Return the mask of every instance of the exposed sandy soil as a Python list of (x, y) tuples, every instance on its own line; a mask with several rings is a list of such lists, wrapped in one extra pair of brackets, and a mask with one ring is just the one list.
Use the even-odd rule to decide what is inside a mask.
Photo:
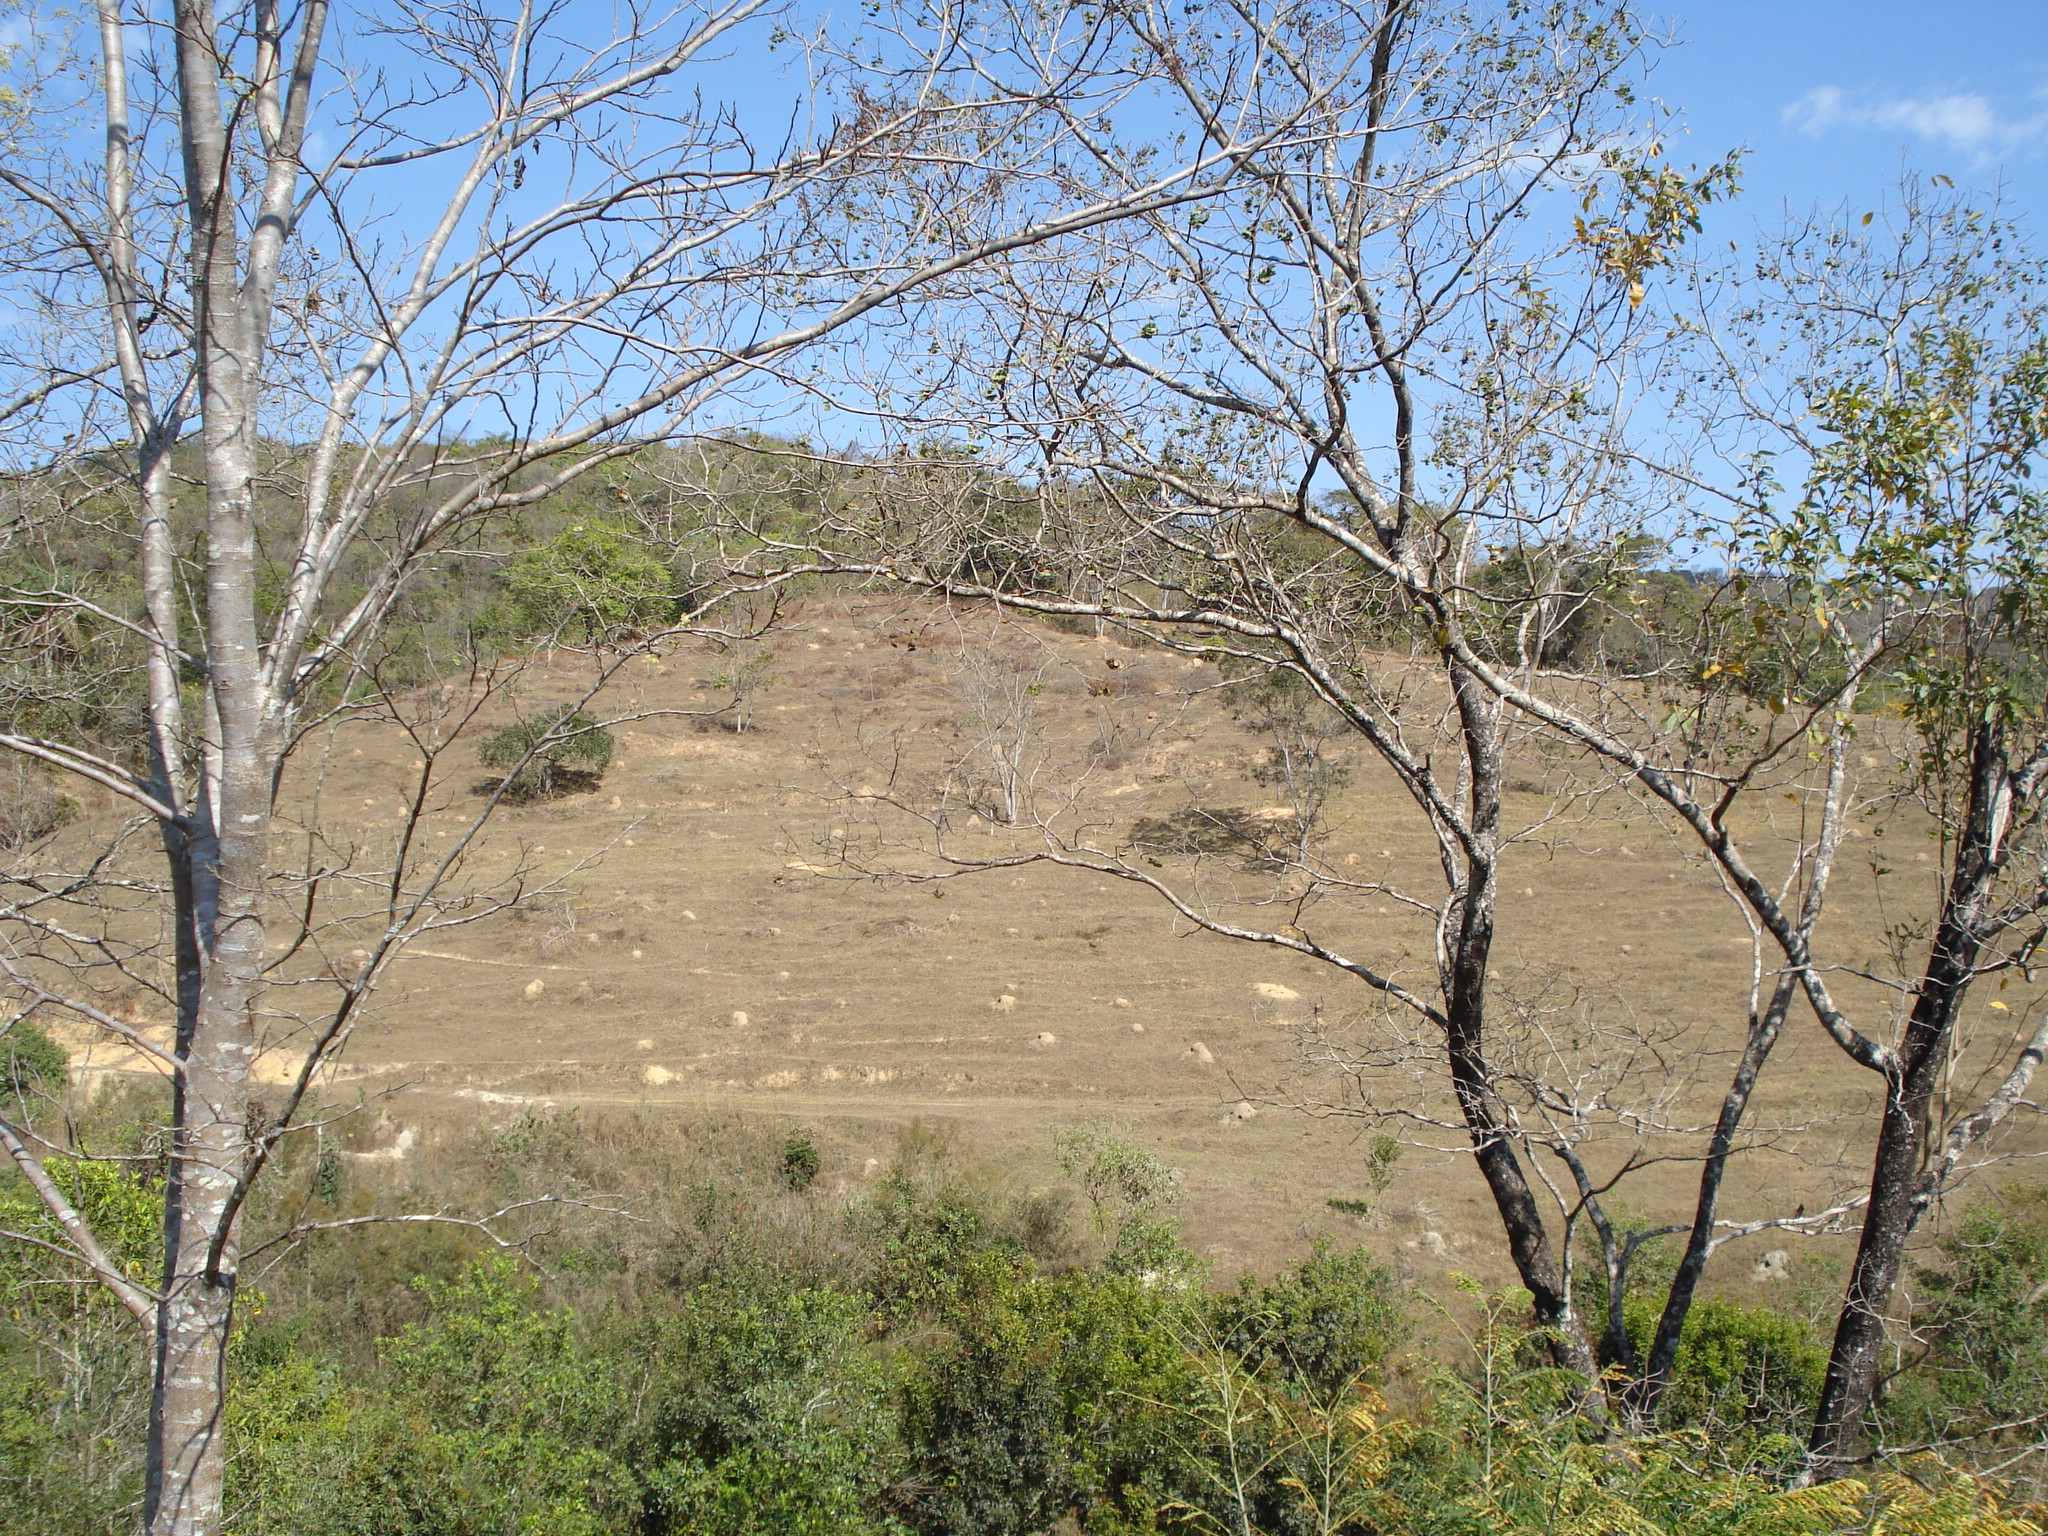
[[(1456, 1268), (1498, 1283), (1510, 1278), (1490, 1205), (1466, 1159), (1411, 1147), (1372, 1216), (1351, 1217), (1325, 1202), (1365, 1197), (1363, 1141), (1381, 1128), (1357, 1118), (1311, 1116), (1278, 1101), (1343, 1090), (1297, 1063), (1299, 1027), (1368, 1009), (1360, 984), (1302, 957), (1187, 931), (1154, 895), (1092, 874), (1040, 865), (925, 886), (854, 879), (826, 853), (836, 827), (859, 839), (862, 809), (832, 800), (828, 769), (857, 789), (885, 771), (872, 748), (894, 729), (921, 770), (961, 747), (960, 656), (941, 618), (917, 606), (812, 603), (773, 641), (778, 670), (747, 733), (672, 714), (621, 725), (616, 758), (597, 791), (500, 812), (470, 866), (478, 881), (525, 863), (564, 876), (566, 898), (425, 938), (397, 966), (349, 1048), (342, 1087), (396, 1090), (356, 1132), (358, 1149), (396, 1157), (453, 1124), (550, 1105), (641, 1104), (686, 1115), (717, 1106), (810, 1129), (827, 1153), (826, 1179), (857, 1184), (912, 1116), (957, 1123), (968, 1140), (1033, 1177), (1052, 1178), (1054, 1127), (1109, 1116), (1184, 1170), (1188, 1237), (1224, 1273), (1285, 1262), (1321, 1233), (1366, 1240), (1428, 1278)], [(1504, 977), (1562, 967), (1650, 1028), (1724, 1052), (1739, 1043), (1752, 959), (1747, 931), (1704, 867), (1650, 821), (1597, 820), (1511, 854), (1500, 933)], [(1190, 803), (1260, 807), (1273, 795), (1246, 778), (1258, 745), (1203, 688), (1216, 674), (1174, 655), (1034, 627), (1029, 640), (1055, 659), (1038, 702), (1056, 753), (1078, 761), (1103, 730), (1120, 730), (1118, 751), (1086, 781), (1083, 808), (1111, 832)], [(1837, 1173), (1860, 1173), (1870, 1081), (1799, 1015), (1755, 1114), (1802, 1127), (1739, 1172), (1726, 1214), (1744, 1219), (1824, 1199)], [(1408, 800), (1362, 764), (1333, 809), (1330, 851), (1347, 869), (1429, 885), (1434, 852)], [(412, 750), (394, 736), (362, 727), (339, 738), (322, 794), (330, 818), (346, 811), (366, 847), (392, 837)], [(708, 651), (637, 661), (607, 699), (612, 710), (702, 710), (721, 701)], [(1429, 965), (1428, 924), (1381, 897), (1322, 918), (1356, 953), (1410, 969)], [(426, 836), (444, 838), (475, 812), (473, 750), (460, 743)], [(1669, 1216), (1689, 1207), (1690, 1166), (1674, 1162), (1631, 1184), (1630, 1204)], [(1868, 865), (1846, 858), (1837, 923), (1878, 931)], [(589, 664), (566, 655), (532, 673), (526, 704), (568, 696)], [(1732, 1244), (1717, 1261), (1720, 1282), (1744, 1287), (1762, 1250), (1799, 1244), (1777, 1235)], [(1727, 1072), (1717, 1056), (1704, 1086), (1666, 1110), (1695, 1118)], [(968, 825), (963, 846), (1011, 847), (1011, 833)], [(1443, 1112), (1440, 1092), (1386, 1085), (1414, 1103)], [(1550, 803), (1526, 791), (1510, 797), (1526, 821)]]

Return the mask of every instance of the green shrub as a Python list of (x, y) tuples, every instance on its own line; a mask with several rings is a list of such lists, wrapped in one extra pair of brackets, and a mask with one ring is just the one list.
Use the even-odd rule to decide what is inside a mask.
[(1410, 1327), (1399, 1278), (1362, 1247), (1338, 1248), (1325, 1239), (1300, 1266), (1263, 1283), (1244, 1276), (1237, 1291), (1217, 1300), (1215, 1329), (1219, 1343), (1248, 1369), (1328, 1396), (1358, 1382), (1377, 1380), (1391, 1354), (1407, 1337)]
[[(1668, 1387), (1659, 1408), (1659, 1424), (1667, 1430), (1700, 1430), (1712, 1436), (1739, 1461), (1756, 1451), (1767, 1458), (1779, 1453), (1758, 1444), (1756, 1436), (1787, 1436), (1787, 1446), (1803, 1438), (1826, 1365), (1827, 1347), (1805, 1320), (1765, 1307), (1745, 1306), (1721, 1297), (1697, 1299), (1689, 1311)], [(1639, 1353), (1646, 1353), (1660, 1311), (1653, 1297), (1630, 1298), (1626, 1316)]]
[(596, 1536), (629, 1531), (639, 1502), (637, 1484), (620, 1454), (626, 1396), (613, 1364), (581, 1344), (565, 1315), (539, 1306), (532, 1286), (509, 1261), (479, 1263), (454, 1281), (420, 1284), (433, 1316), (385, 1341), (376, 1377), (365, 1381), (287, 1348), (271, 1358), (244, 1363), (247, 1377), (233, 1396), (232, 1503), (241, 1509), (237, 1529), (280, 1536)]
[(60, 1093), (68, 1081), (68, 1057), (63, 1048), (34, 1019), (20, 1018), (0, 1036), (0, 1093), (20, 1098), (39, 1093)]
[(1029, 1271), (1035, 1258), (1059, 1257), (1067, 1247), (1067, 1201), (1059, 1191), (1014, 1193), (962, 1157), (950, 1131), (915, 1121), (899, 1135), (897, 1156), (870, 1195), (852, 1204), (847, 1215), (851, 1234), (864, 1250), (869, 1289), (888, 1314), (898, 1317), (943, 1312), (993, 1286)]
[(633, 1341), (650, 1363), (646, 1394), (653, 1411), (641, 1442), (647, 1532), (659, 1536), (860, 1536), (897, 1529), (881, 1507), (901, 1468), (902, 1452), (891, 1379), (870, 1329), (867, 1309), (858, 1295), (784, 1284), (758, 1274), (745, 1284), (716, 1282), (695, 1288)]
[[(2022, 1423), (2048, 1404), (2048, 1188), (2017, 1186), (1975, 1200), (1950, 1232), (1939, 1239), (1935, 1261), (1915, 1271), (1918, 1294), (1913, 1333), (1925, 1348), (1917, 1367), (1894, 1382), (1880, 1413), (1897, 1429), (1885, 1437), (1911, 1441), (1949, 1439), (1968, 1434), (1980, 1450), (2040, 1443), (2039, 1428)], [(2038, 1476), (2042, 1460), (2037, 1450), (2032, 1461)]]
[(1045, 1530), (1072, 1515), (1089, 1531), (1141, 1527), (1179, 1492), (1186, 1454), (1176, 1436), (1175, 1415), (1193, 1380), (1192, 1362), (1183, 1341), (1200, 1296), (1119, 1276), (1078, 1271), (1054, 1277), (1010, 1276), (985, 1286), (949, 1318), (949, 1333), (907, 1383), (906, 1431), (915, 1459), (910, 1524), (930, 1536), (1016, 1536)]
[(808, 1188), (821, 1170), (821, 1158), (813, 1142), (807, 1137), (789, 1137), (783, 1148), (780, 1170), (782, 1182), (790, 1190), (800, 1192)]
[[(78, 1268), (57, 1255), (64, 1235), (37, 1194), (9, 1170), (0, 1176), (0, 1231), (29, 1241), (0, 1238), (0, 1528), (13, 1536), (73, 1536), (73, 1532), (130, 1529), (139, 1499), (142, 1471), (136, 1427), (147, 1412), (149, 1381), (147, 1340), (112, 1294), (93, 1284), (81, 1284)], [(153, 1285), (161, 1261), (161, 1189), (147, 1173), (148, 1164), (91, 1161), (52, 1153), (45, 1157), (46, 1171), (65, 1197), (86, 1216), (113, 1261), (133, 1280)]]
[(617, 645), (673, 625), (680, 610), (671, 569), (622, 529), (604, 522), (575, 523), (547, 543), (520, 555), (504, 571), (501, 623), (522, 638), (561, 639), (573, 633), (589, 645)]
[(615, 738), (590, 716), (564, 706), (507, 727), (486, 737), (479, 750), (480, 763), (505, 774), (504, 793), (514, 799), (543, 798), (573, 789), (594, 787), (610, 764), (615, 748)]

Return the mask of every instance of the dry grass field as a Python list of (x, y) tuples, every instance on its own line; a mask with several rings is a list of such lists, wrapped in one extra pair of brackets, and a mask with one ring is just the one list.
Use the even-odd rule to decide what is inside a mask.
[[(1364, 1144), (1382, 1125), (1293, 1107), (1300, 1100), (1344, 1101), (1345, 1086), (1302, 1064), (1302, 1030), (1370, 1024), (1370, 999), (1355, 981), (1296, 955), (1190, 931), (1152, 894), (1123, 882), (1042, 864), (926, 884), (865, 878), (825, 850), (866, 839), (868, 805), (837, 798), (833, 785), (874, 790), (892, 761), (914, 778), (961, 750), (963, 666), (990, 622), (901, 603), (812, 601), (771, 638), (775, 666), (747, 732), (698, 714), (723, 701), (709, 648), (634, 661), (604, 699), (607, 713), (642, 715), (618, 727), (618, 753), (598, 790), (499, 811), (463, 876), (482, 886), (520, 866), (560, 879), (562, 894), (422, 940), (397, 964), (351, 1044), (329, 1101), (368, 1096), (346, 1131), (355, 1152), (396, 1167), (476, 1123), (576, 1105), (585, 1116), (737, 1114), (814, 1136), (828, 1187), (868, 1178), (912, 1119), (944, 1123), (1018, 1181), (1055, 1179), (1054, 1129), (1109, 1118), (1184, 1171), (1187, 1237), (1222, 1275), (1283, 1264), (1322, 1234), (1365, 1239), (1428, 1280), (1457, 1269), (1500, 1284), (1512, 1277), (1482, 1184), (1451, 1146), (1410, 1145), (1383, 1197), (1367, 1188)], [(1627, 1018), (1675, 1061), (1703, 1051), (1705, 1076), (1662, 1106), (1667, 1119), (1697, 1118), (1717, 1096), (1742, 1027), (1753, 957), (1747, 929), (1704, 865), (1650, 818), (1555, 800), (1532, 778), (1511, 799), (1525, 823), (1563, 809), (1563, 819), (1510, 855), (1497, 964), (1505, 987), (1578, 986), (1605, 1019)], [(1035, 660), (1046, 791), (1068, 781), (1061, 765), (1092, 761), (1073, 813), (1113, 837), (1191, 804), (1259, 808), (1270, 794), (1247, 777), (1261, 750), (1213, 693), (1214, 671), (1178, 655), (1033, 625), (1016, 639)], [(1738, 1170), (1724, 1214), (1738, 1220), (1828, 1198), (1839, 1172), (1862, 1176), (1871, 1084), (1800, 1014), (1771, 1069), (1754, 1120), (1792, 1128)], [(1360, 759), (1328, 815), (1331, 858), (1427, 890), (1434, 853), (1409, 801)], [(323, 817), (370, 851), (397, 832), (411, 751), (397, 735), (359, 726), (340, 732), (324, 758)], [(1317, 920), (1356, 952), (1400, 969), (1430, 965), (1428, 923), (1411, 911), (1368, 898)], [(474, 739), (452, 749), (423, 835), (445, 840), (476, 815)], [(1880, 910), (1867, 857), (1844, 856), (1834, 928), (1877, 933), (1900, 912)], [(1692, 1165), (1674, 1160), (1638, 1176), (1624, 1196), (1633, 1210), (1675, 1216), (1688, 1208)], [(568, 653), (531, 662), (520, 704), (528, 709), (576, 694), (590, 663)], [(1719, 1286), (1751, 1287), (1760, 1252), (1798, 1241), (1767, 1235), (1730, 1245), (1716, 1261)], [(1374, 1087), (1377, 1107), (1448, 1108), (1428, 1078)], [(1972, 999), (1986, 1029), (2024, 1015), (2020, 991)], [(138, 1062), (80, 1044), (81, 1086)], [(955, 834), (995, 851), (1023, 845), (1012, 832), (973, 822)], [(1926, 895), (1894, 831), (1894, 885)], [(1331, 1198), (1374, 1200), (1364, 1217), (1331, 1208)], [(288, 1039), (265, 1066), (274, 1081), (291, 1065)]]

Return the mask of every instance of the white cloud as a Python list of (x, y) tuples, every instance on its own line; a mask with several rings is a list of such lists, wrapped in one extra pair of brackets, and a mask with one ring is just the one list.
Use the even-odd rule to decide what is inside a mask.
[(1812, 90), (1783, 110), (1782, 118), (1790, 126), (1814, 136), (1837, 130), (1876, 130), (1904, 132), (1986, 162), (2048, 142), (2048, 110), (2025, 117), (2004, 117), (1989, 98), (1972, 92), (1871, 101), (1856, 101), (1839, 87), (1825, 86)]

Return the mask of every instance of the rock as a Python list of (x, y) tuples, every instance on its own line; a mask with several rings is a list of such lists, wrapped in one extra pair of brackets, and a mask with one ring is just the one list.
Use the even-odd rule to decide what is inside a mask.
[(1418, 1236), (1417, 1245), (1421, 1250), (1435, 1257), (1443, 1257), (1448, 1255), (1448, 1245), (1442, 1234), (1434, 1231), (1424, 1231)]
[(530, 1001), (539, 997), (545, 991), (545, 981), (540, 979), (534, 979), (525, 986), (522, 994), (525, 999)]
[(1141, 1034), (1146, 1032), (1146, 1026), (1142, 1021), (1134, 1020), (1130, 1023), (1130, 1028), (1133, 1033)]
[(1765, 1252), (1752, 1270), (1752, 1279), (1761, 1282), (1783, 1281), (1790, 1278), (1790, 1253), (1786, 1250), (1779, 1249)]
[(1122, 997), (1118, 997), (1113, 1000), (1112, 1006), (1121, 1009), (1129, 1009), (1134, 1005), (1127, 999)]
[(730, 1022), (735, 1027), (747, 1027), (750, 1022), (749, 1014), (743, 1010), (734, 1010), (730, 1016)]
[(1269, 982), (1261, 982), (1252, 984), (1252, 989), (1257, 995), (1271, 1000), (1284, 1002), (1299, 1000), (1300, 994), (1296, 990), (1282, 984)]
[(654, 1041), (650, 1038), (644, 1038), (635, 1042), (635, 1048), (640, 1051), (651, 1051), (654, 1047)]
[(651, 1086), (662, 1086), (675, 1080), (676, 1074), (657, 1064), (650, 1064), (643, 1070), (642, 1078), (645, 1083)]

